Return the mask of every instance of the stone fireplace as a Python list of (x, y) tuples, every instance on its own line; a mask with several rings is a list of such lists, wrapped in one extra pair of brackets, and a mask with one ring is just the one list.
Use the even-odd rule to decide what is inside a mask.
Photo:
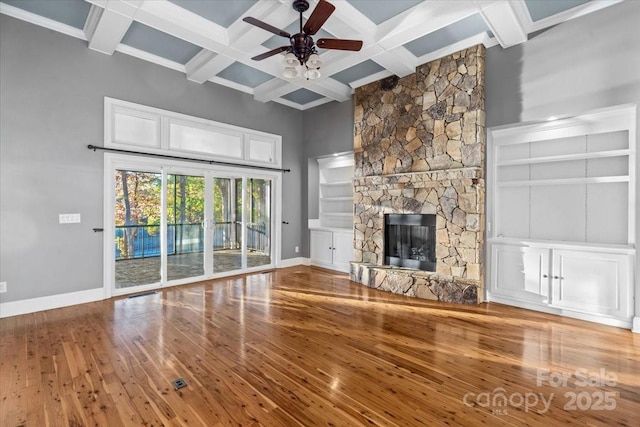
[[(355, 163), (354, 194), (354, 261), (351, 267), (351, 279), (361, 284), (408, 296), (460, 303), (476, 304), (482, 301), (484, 291), (483, 264), (485, 186), (484, 181), (485, 118), (484, 107), (484, 47), (479, 45), (417, 67), (415, 74), (393, 81), (376, 82), (356, 89), (354, 139)], [(385, 217), (399, 214), (428, 214), (434, 217), (435, 267), (431, 271), (394, 265), (385, 255)], [(409, 258), (422, 258), (416, 246), (408, 246)]]

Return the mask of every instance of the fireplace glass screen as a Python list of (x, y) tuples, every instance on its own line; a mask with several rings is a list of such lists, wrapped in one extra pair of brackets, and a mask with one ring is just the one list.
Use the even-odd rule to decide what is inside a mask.
[(435, 271), (436, 266), (435, 247), (436, 216), (427, 214), (385, 214), (385, 264), (395, 266), (407, 267), (427, 271)]

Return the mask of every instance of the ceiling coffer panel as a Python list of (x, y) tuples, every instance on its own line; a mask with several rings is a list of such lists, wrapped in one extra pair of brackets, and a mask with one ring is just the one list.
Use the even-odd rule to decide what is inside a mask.
[(483, 1), (467, 0), (168, 0), (121, 1), (69, 0), (0, 0), (0, 13), (84, 40), (90, 49), (110, 55), (118, 51), (184, 73), (187, 79), (201, 84), (210, 81), (249, 93), (259, 102), (275, 101), (294, 108), (303, 109), (335, 100), (339, 102), (349, 99), (354, 88), (393, 75), (404, 76), (414, 72), (417, 65), (482, 43), (486, 48), (526, 43), (531, 34), (572, 19), (616, 5), (620, 1), (566, 0)]

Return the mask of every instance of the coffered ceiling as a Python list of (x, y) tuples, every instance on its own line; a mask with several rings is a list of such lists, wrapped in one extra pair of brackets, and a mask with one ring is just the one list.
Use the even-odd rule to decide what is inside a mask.
[[(288, 45), (288, 40), (246, 23), (241, 19), (250, 16), (292, 33), (297, 33), (299, 14), (293, 10), (290, 0), (1, 0), (0, 12), (87, 41), (88, 48), (110, 55), (120, 52), (184, 73), (186, 79), (199, 84), (209, 81), (251, 94), (260, 102), (272, 101), (303, 110), (331, 101), (343, 101), (350, 98), (354, 88), (394, 74), (402, 77), (415, 72), (416, 66), (479, 43), (489, 47), (496, 45), (506, 48), (525, 42), (532, 33), (617, 3), (621, 0), (329, 0), (336, 8), (315, 38), (361, 39), (365, 43), (359, 52), (318, 49), (322, 60), (321, 79), (307, 80), (301, 77), (289, 80), (281, 77), (283, 53), (258, 62), (250, 58), (279, 46)], [(306, 20), (318, 1), (310, 0), (310, 9), (303, 14)]]

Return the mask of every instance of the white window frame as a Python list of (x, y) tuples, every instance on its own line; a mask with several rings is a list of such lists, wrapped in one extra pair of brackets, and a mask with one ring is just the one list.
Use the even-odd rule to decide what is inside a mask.
[[(282, 136), (187, 115), (121, 100), (104, 97), (104, 147), (123, 150), (132, 150), (152, 154), (163, 154), (173, 156), (183, 154), (187, 157), (197, 159), (235, 163), (239, 165), (247, 165), (278, 168), (282, 168)], [(171, 123), (232, 135), (240, 137), (240, 143), (241, 159), (231, 156), (215, 155), (187, 150), (182, 150), (170, 147), (170, 127)], [(153, 145), (140, 145), (126, 141), (119, 141), (115, 139), (115, 113), (128, 115), (157, 121), (157, 139)], [(268, 163), (260, 160), (250, 160), (250, 138), (261, 141), (273, 143), (273, 152), (272, 161)]]

